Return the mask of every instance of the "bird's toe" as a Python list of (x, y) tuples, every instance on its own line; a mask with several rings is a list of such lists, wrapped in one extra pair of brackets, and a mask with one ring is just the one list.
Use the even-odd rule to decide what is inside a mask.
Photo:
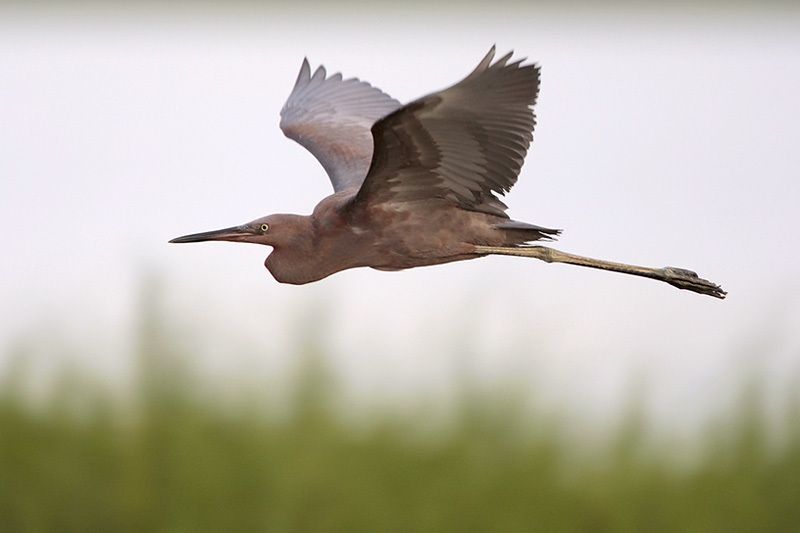
[(662, 270), (668, 283), (678, 288), (692, 291), (721, 299), (724, 299), (727, 293), (718, 285), (708, 280), (701, 278), (693, 271), (675, 267), (664, 267)]

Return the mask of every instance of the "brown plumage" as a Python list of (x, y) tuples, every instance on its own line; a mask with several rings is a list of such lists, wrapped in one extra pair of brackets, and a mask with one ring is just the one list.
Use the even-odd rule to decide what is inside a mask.
[(585, 258), (528, 243), (553, 239), (560, 231), (510, 219), (500, 198), (515, 184), (532, 139), (535, 120), (533, 109), (539, 90), (539, 66), (512, 59), (511, 52), (494, 62), (494, 46), (468, 77), (451, 87), (403, 105), (368, 83), (336, 74), (328, 77), (323, 66), (313, 73), (304, 59), (294, 88), (281, 112), (280, 125), (286, 136), (306, 147), (323, 165), (336, 192), (321, 201), (310, 216), (273, 214), (233, 228), (183, 236), (169, 242), (191, 242), (221, 240), (262, 244), (274, 248), (264, 264), (279, 282), (301, 284), (317, 281), (339, 271), (357, 267), (396, 270), (474, 258), (492, 254), (517, 255), (620, 272), (662, 280), (680, 288), (723, 298), (725, 291), (687, 270), (671, 268), (654, 269)]

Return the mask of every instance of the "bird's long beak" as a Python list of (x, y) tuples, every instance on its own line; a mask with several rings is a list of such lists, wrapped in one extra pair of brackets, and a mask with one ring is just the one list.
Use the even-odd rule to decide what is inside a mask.
[(169, 241), (171, 243), (188, 243), (208, 241), (242, 241), (254, 235), (253, 231), (248, 225), (238, 226), (217, 230), (187, 235), (175, 238)]

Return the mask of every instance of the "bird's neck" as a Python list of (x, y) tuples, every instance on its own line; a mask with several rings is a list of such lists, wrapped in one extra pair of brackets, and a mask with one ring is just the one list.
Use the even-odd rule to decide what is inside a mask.
[(312, 281), (314, 250), (315, 252), (315, 242), (314, 227), (309, 217), (297, 215), (280, 215), (280, 222), (275, 224), (275, 233), (267, 244), (273, 247), (273, 252), (266, 258), (265, 265), (275, 279), (282, 283), (301, 284)]
[(317, 281), (342, 270), (365, 265), (362, 261), (364, 254), (358, 251), (362, 244), (354, 234), (327, 219), (313, 217), (303, 217), (304, 231), (293, 232), (291, 239), (273, 244), (273, 250), (264, 264), (276, 280), (282, 283), (301, 284)]

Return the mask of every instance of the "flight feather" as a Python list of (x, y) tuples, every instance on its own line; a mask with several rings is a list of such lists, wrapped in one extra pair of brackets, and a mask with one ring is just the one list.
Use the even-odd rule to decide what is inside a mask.
[(373, 141), (370, 129), (376, 121), (400, 107), (400, 103), (376, 87), (355, 78), (345, 79), (338, 73), (328, 76), (324, 67), (320, 66), (312, 73), (308, 60), (304, 59), (294, 87), (280, 113), (280, 127), (286, 136), (296, 141), (310, 151), (322, 165), (329, 176), (335, 191), (359, 187), (367, 173), (372, 157)]
[(508, 192), (515, 183), (532, 140), (535, 121), (533, 110), (539, 91), (539, 67), (534, 64), (524, 64), (524, 59), (512, 61), (510, 53), (493, 62), (495, 51), (494, 46), (467, 78), (449, 88), (423, 97), (400, 108), (376, 122), (372, 128), (374, 151), (369, 171), (356, 199), (374, 202), (404, 202), (433, 199), (446, 200), (466, 209), (505, 217), (505, 206), (497, 196)]

